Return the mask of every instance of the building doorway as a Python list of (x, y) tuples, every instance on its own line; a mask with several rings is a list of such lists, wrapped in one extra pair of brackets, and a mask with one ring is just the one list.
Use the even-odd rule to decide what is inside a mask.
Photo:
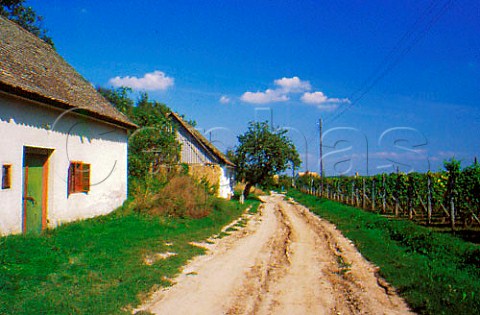
[(47, 218), (48, 192), (49, 158), (52, 150), (40, 148), (28, 147), (24, 147), (23, 166), (23, 233), (29, 233), (40, 234), (43, 229), (46, 228)]

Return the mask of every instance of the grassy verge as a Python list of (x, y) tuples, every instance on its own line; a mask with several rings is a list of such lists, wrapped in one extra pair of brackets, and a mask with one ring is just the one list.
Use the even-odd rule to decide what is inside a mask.
[[(129, 309), (139, 304), (140, 300), (155, 288), (171, 285), (169, 279), (179, 272), (179, 268), (194, 256), (203, 253), (202, 249), (188, 244), (192, 241), (200, 241), (220, 231), (221, 227), (239, 216), (248, 205), (258, 206), (259, 202), (255, 200), (248, 200), (243, 206), (235, 201), (215, 200), (213, 212), (201, 219), (186, 219), (162, 217), (156, 217), (125, 211), (126, 206), (106, 216), (64, 225), (56, 229), (47, 231), (40, 236), (27, 236), (17, 235), (0, 238), (0, 314), (116, 314), (129, 313)], [(169, 251), (178, 254), (149, 265), (143, 261), (146, 256)]]
[(450, 235), (438, 233), (408, 221), (387, 219), (379, 215), (367, 212), (342, 204), (306, 195), (296, 191), (291, 191), (288, 195), (309, 208), (315, 213), (335, 224), (342, 233), (354, 242), (356, 246), (366, 258), (381, 268), (380, 274), (394, 286), (416, 312), (423, 314), (478, 314), (480, 307), (480, 247)]

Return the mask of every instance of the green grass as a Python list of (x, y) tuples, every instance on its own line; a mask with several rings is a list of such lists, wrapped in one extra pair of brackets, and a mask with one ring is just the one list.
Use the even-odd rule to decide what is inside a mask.
[[(155, 288), (171, 285), (168, 279), (176, 275), (181, 267), (192, 257), (204, 253), (203, 249), (190, 245), (190, 241), (200, 241), (220, 232), (221, 227), (239, 216), (248, 205), (258, 205), (258, 201), (248, 200), (244, 206), (235, 201), (216, 200), (214, 210), (210, 215), (201, 219), (181, 219), (161, 217), (153, 217), (125, 211), (127, 207), (121, 208), (109, 215), (64, 225), (56, 229), (44, 232), (41, 236), (17, 235), (0, 238), (0, 314), (128, 314), (131, 308), (137, 306), (144, 297)], [(143, 259), (146, 254), (161, 253), (166, 251), (178, 253), (164, 260), (157, 261), (150, 266), (144, 264)]]
[(362, 254), (369, 260), (381, 268), (380, 273), (384, 278), (397, 288), (399, 292), (406, 300), (414, 311), (423, 314), (478, 314), (480, 310), (480, 246), (462, 240), (451, 235), (438, 233), (408, 221), (388, 219), (376, 214), (338, 203), (306, 195), (296, 191), (291, 191), (288, 195), (309, 208), (315, 213), (335, 224), (344, 235), (353, 241)]
[(246, 201), (245, 199), (245, 203), (247, 206), (251, 206), (249, 210), (248, 209), (248, 213), (253, 215), (254, 214), (258, 213), (258, 208), (261, 202), (260, 198), (258, 196), (251, 194), (250, 194)]

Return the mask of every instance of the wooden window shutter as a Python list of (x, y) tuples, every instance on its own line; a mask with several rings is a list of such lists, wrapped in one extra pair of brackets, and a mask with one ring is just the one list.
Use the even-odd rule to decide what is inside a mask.
[(90, 164), (85, 164), (81, 162), (71, 162), (68, 171), (68, 193), (70, 194), (74, 193), (89, 192), (90, 188)]
[(82, 175), (81, 179), (82, 185), (82, 191), (84, 192), (88, 192), (90, 187), (90, 164), (83, 164)]
[(74, 173), (75, 168), (75, 164), (74, 163), (70, 163), (68, 170), (68, 193), (70, 194), (74, 192), (75, 184), (74, 178), (75, 172)]
[(7, 189), (11, 188), (11, 165), (3, 165), (2, 168), (2, 184), (1, 188), (3, 189)]
[(74, 192), (81, 192), (83, 188), (82, 182), (81, 177), (82, 179), (82, 164), (80, 163), (74, 163)]

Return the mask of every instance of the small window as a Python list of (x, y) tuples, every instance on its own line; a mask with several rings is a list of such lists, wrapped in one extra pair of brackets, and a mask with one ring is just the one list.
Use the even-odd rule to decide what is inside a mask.
[(85, 192), (83, 193), (89, 192), (90, 184), (90, 164), (86, 164), (81, 162), (71, 162), (68, 171), (68, 194), (75, 193), (80, 193)]
[(2, 164), (2, 184), (1, 188), (4, 189), (10, 189), (11, 187), (11, 165), (4, 164), (3, 166)]

